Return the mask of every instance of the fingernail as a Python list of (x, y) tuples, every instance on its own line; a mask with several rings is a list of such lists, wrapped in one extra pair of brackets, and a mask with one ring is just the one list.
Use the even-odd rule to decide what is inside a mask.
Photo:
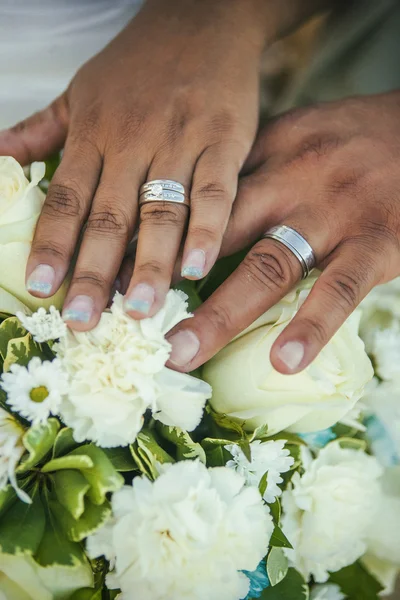
[(29, 292), (33, 292), (40, 293), (47, 296), (51, 293), (54, 284), (55, 278), (55, 272), (53, 268), (49, 265), (43, 264), (39, 264), (33, 271), (27, 281), (26, 287)]
[(194, 278), (198, 279), (203, 277), (205, 268), (206, 260), (206, 256), (204, 251), (200, 249), (192, 249), (188, 254), (182, 266), (181, 274), (183, 278), (184, 277)]
[(189, 330), (184, 330), (172, 335), (172, 336), (167, 339), (172, 346), (170, 357), (170, 362), (179, 367), (183, 367), (192, 361), (198, 353), (200, 346), (200, 342), (196, 334)]
[(88, 323), (91, 319), (93, 311), (93, 299), (85, 295), (78, 295), (73, 299), (63, 311), (63, 319), (67, 321), (83, 323)]
[(300, 365), (304, 356), (304, 345), (297, 341), (290, 341), (285, 344), (279, 349), (278, 354), (279, 359), (287, 366), (289, 370), (293, 370), (297, 369)]
[(154, 302), (155, 297), (155, 293), (154, 288), (149, 285), (144, 283), (140, 283), (134, 287), (130, 293), (125, 300), (125, 310), (139, 312), (145, 315), (149, 313), (152, 306)]

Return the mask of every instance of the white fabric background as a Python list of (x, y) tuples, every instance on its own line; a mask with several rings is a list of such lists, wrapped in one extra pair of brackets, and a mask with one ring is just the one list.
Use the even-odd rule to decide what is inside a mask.
[(143, 0), (0, 0), (0, 129), (11, 125), (35, 111), (45, 106), (63, 90), (81, 64), (98, 51), (123, 28), (139, 9)]

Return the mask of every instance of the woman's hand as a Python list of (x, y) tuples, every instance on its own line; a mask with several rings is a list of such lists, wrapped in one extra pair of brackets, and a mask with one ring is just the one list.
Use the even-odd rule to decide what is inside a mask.
[[(251, 243), (274, 225), (285, 224), (297, 230), (312, 246), (322, 273), (306, 301), (294, 319), (276, 341), (271, 352), (272, 363), (278, 371), (289, 374), (298, 372), (307, 367), (372, 287), (400, 275), (400, 92), (356, 98), (293, 111), (275, 121), (260, 134), (246, 166), (248, 174), (242, 178), (237, 198), (222, 248), (222, 254), (228, 254)], [(169, 338), (173, 346), (171, 365), (180, 370), (193, 370), (206, 361), (288, 292), (300, 278), (302, 273), (299, 261), (283, 244), (270, 239), (262, 239), (253, 247), (237, 270), (196, 312), (195, 317), (177, 327)]]
[[(138, 225), (138, 190), (145, 181), (161, 178), (177, 180), (191, 190), (190, 222), (184, 249), (183, 273), (194, 278), (205, 276), (216, 260), (236, 193), (238, 176), (256, 135), (258, 116), (259, 62), (269, 24), (264, 0), (149, 0), (131, 24), (98, 55), (81, 68), (64, 95), (48, 109), (0, 136), (0, 152), (9, 152), (25, 163), (41, 158), (62, 145), (66, 136), (64, 156), (50, 187), (42, 215), (39, 221), (27, 269), (27, 286), (33, 295), (44, 297), (54, 294), (66, 276), (83, 228), (83, 239), (63, 312), (72, 327), (83, 330), (93, 328), (106, 305), (128, 244)], [(188, 207), (169, 203), (152, 202), (143, 206), (134, 274), (127, 295), (126, 309), (136, 318), (154, 314), (164, 301), (188, 219)]]

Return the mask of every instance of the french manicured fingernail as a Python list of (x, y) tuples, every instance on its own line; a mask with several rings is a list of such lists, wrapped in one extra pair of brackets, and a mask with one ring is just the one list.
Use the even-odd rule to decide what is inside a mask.
[(203, 277), (205, 268), (206, 260), (206, 256), (204, 251), (200, 249), (192, 249), (188, 254), (182, 266), (181, 275), (186, 278), (192, 278), (199, 279)]
[(73, 299), (63, 311), (63, 319), (66, 321), (84, 323), (88, 323), (91, 319), (93, 312), (93, 300), (89, 296), (83, 295), (78, 295)]
[(183, 367), (191, 362), (195, 357), (197, 355), (200, 348), (200, 342), (195, 333), (189, 330), (184, 330), (170, 336), (168, 340), (172, 347), (170, 358), (170, 362), (179, 367)]
[(303, 359), (305, 351), (303, 344), (297, 341), (290, 341), (283, 345), (278, 351), (278, 356), (281, 361), (287, 366), (289, 370), (293, 370), (297, 369), (300, 365)]
[(53, 268), (49, 265), (43, 264), (39, 264), (33, 271), (29, 277), (27, 281), (26, 287), (29, 292), (33, 292), (40, 293), (47, 296), (50, 295), (55, 281), (55, 272)]
[(139, 312), (145, 315), (149, 313), (154, 302), (155, 297), (155, 293), (154, 288), (149, 285), (144, 283), (140, 283), (134, 287), (125, 300), (125, 310)]

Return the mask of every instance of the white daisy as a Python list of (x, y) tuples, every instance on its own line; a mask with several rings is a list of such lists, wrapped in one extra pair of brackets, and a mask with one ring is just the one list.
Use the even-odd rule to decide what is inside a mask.
[(57, 415), (59, 411), (63, 395), (67, 393), (67, 378), (62, 368), (62, 363), (58, 360), (42, 362), (40, 358), (33, 357), (26, 368), (17, 364), (12, 365), (9, 372), (3, 373), (0, 385), (7, 395), (7, 404), (22, 416), (35, 424), (45, 422), (50, 414)]
[(284, 448), (286, 440), (268, 441), (263, 443), (258, 440), (250, 443), (251, 455), (251, 463), (247, 458), (239, 446), (235, 444), (225, 446), (234, 459), (228, 462), (226, 466), (233, 469), (245, 478), (247, 485), (258, 487), (264, 475), (267, 473), (267, 486), (263, 498), (268, 503), (274, 502), (276, 498), (282, 494), (282, 489), (277, 485), (283, 482), (281, 474), (289, 471), (294, 463), (294, 459), (290, 455), (290, 451)]
[(10, 483), (21, 500), (27, 503), (31, 503), (30, 497), (24, 492), (18, 488), (16, 479), (15, 470), (25, 450), (22, 442), (22, 438), (25, 432), (24, 428), (20, 425), (12, 415), (0, 407), (0, 491), (6, 488)]
[(48, 312), (42, 307), (30, 316), (26, 315), (21, 312), (17, 312), (16, 316), (26, 330), (32, 334), (33, 338), (37, 343), (41, 343), (58, 339), (66, 335), (67, 329), (66, 325), (63, 320), (59, 311), (53, 306), (51, 306)]

